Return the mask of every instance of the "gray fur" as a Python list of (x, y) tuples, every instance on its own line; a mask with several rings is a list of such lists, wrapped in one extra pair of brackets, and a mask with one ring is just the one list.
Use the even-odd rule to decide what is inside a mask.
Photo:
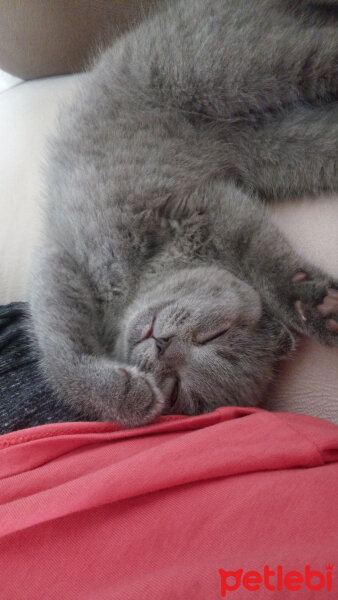
[[(73, 105), (60, 115), (59, 130), (51, 144), (46, 181), (47, 197), (42, 245), (37, 254), (32, 280), (31, 309), (34, 336), (40, 350), (43, 370), (61, 398), (82, 408), (84, 418), (113, 420), (129, 426), (141, 425), (166, 412), (197, 414), (227, 404), (257, 404), (272, 377), (275, 360), (289, 354), (294, 345), (293, 330), (305, 333), (324, 343), (337, 344), (338, 335), (327, 327), (327, 320), (315, 308), (336, 283), (297, 256), (267, 216), (262, 199), (266, 201), (337, 190), (338, 120), (337, 88), (338, 24), (337, 3), (278, 0), (188, 0), (169, 3), (164, 9), (109, 48), (86, 75)], [(291, 279), (298, 270), (308, 273), (308, 280), (296, 283)], [(301, 299), (307, 320), (303, 321), (295, 308), (295, 302)]]

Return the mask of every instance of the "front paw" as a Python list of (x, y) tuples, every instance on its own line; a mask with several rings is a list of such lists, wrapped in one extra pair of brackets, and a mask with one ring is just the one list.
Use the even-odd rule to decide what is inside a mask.
[(294, 273), (292, 280), (295, 294), (293, 305), (298, 326), (305, 330), (305, 332), (322, 342), (329, 345), (338, 345), (338, 284), (328, 278), (301, 271)]
[(118, 413), (117, 418), (118, 422), (128, 427), (134, 427), (146, 424), (152, 421), (164, 411), (165, 399), (162, 393), (158, 388), (153, 377), (149, 374), (140, 371), (137, 367), (130, 366), (120, 367), (116, 369), (117, 387), (117, 396), (114, 400), (117, 404)]

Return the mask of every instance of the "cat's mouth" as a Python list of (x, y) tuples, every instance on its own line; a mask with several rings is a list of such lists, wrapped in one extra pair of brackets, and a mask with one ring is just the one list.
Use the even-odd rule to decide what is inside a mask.
[(165, 412), (170, 412), (176, 403), (179, 395), (180, 384), (179, 379), (176, 375), (172, 375), (164, 384), (161, 388), (166, 400), (165, 404), (166, 406)]
[[(177, 375), (173, 373), (162, 382), (159, 386), (163, 393), (165, 398), (165, 404), (166, 408), (165, 412), (170, 412), (176, 403), (179, 395), (180, 384), (179, 379)], [(156, 319), (156, 315), (152, 319), (152, 321), (142, 328), (140, 338), (136, 341), (135, 345), (139, 345), (143, 342), (152, 338), (157, 342), (161, 341), (154, 337), (154, 327)]]
[(177, 377), (176, 376), (175, 381), (171, 395), (168, 402), (168, 406), (170, 409), (173, 408), (177, 401), (179, 393), (179, 381)]

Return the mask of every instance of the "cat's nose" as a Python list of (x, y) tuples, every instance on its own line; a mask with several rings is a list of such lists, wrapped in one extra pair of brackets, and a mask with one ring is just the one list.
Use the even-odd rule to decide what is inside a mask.
[(169, 345), (171, 343), (172, 339), (171, 337), (163, 338), (157, 338), (153, 336), (159, 355), (163, 355), (166, 349)]

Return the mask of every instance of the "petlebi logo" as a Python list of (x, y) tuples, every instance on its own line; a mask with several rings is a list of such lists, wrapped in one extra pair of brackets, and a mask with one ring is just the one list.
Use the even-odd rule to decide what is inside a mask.
[(272, 592), (285, 590), (294, 591), (300, 591), (306, 589), (313, 591), (332, 591), (332, 578), (333, 564), (327, 564), (324, 572), (322, 571), (313, 569), (310, 565), (306, 565), (303, 571), (293, 570), (287, 571), (280, 565), (273, 569), (266, 564), (261, 572), (252, 570), (244, 572), (244, 569), (239, 569), (235, 571), (227, 571), (219, 568), (221, 597), (231, 597), (231, 592), (243, 588), (249, 591), (256, 591), (264, 588)]

